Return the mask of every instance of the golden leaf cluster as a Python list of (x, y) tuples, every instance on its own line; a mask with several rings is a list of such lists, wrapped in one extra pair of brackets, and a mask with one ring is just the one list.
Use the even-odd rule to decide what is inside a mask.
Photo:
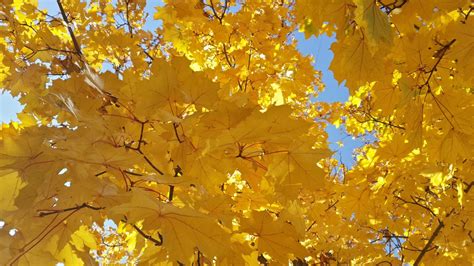
[[(154, 1), (118, 0), (56, 0), (58, 13), (39, 8), (37, 1), (4, 0), (0, 6), (0, 87), (18, 98), (25, 108), (18, 115), (19, 121), (0, 126), (0, 265), (54, 265), (127, 264), (232, 265), (284, 264), (301, 265), (470, 265), (474, 259), (473, 237), (474, 133), (474, 31), (473, 4), (468, 0), (190, 0), (166, 1), (151, 14), (145, 11)], [(324, 87), (310, 57), (300, 54), (294, 35), (300, 29), (307, 37), (327, 34), (336, 38), (331, 48), (334, 55), (330, 68), (336, 79), (349, 87), (350, 97), (346, 103), (321, 103), (313, 100)], [(355, 164), (349, 168), (331, 156), (325, 125), (343, 126), (354, 139), (370, 135), (374, 140), (357, 150)], [(149, 21), (160, 22), (160, 26), (149, 26)]]

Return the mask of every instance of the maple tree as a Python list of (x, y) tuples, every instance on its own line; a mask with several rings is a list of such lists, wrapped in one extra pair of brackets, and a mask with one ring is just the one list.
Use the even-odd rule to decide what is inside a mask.
[[(17, 115), (21, 122), (2, 125), (0, 137), (0, 264), (47, 265), (62, 262), (68, 265), (101, 264), (269, 264), (360, 264), (469, 265), (474, 260), (472, 187), (474, 183), (473, 132), (474, 33), (473, 4), (467, 0), (277, 0), (190, 0), (168, 1), (153, 14), (145, 13), (146, 1), (101, 1), (57, 0), (59, 14), (40, 9), (35, 1), (3, 0), (0, 9), (0, 87), (19, 97), (25, 109)], [(299, 29), (308, 36), (335, 35), (334, 59), (330, 67), (339, 83), (345, 81), (351, 95), (346, 103), (313, 102), (313, 97), (324, 88), (310, 58), (299, 53), (293, 34)], [(356, 164), (349, 169), (331, 155), (325, 130), (328, 123), (344, 127), (352, 137), (375, 136), (375, 140), (358, 149)], [(144, 27), (150, 15), (164, 24), (154, 30)], [(101, 226), (112, 220), (117, 226)]]

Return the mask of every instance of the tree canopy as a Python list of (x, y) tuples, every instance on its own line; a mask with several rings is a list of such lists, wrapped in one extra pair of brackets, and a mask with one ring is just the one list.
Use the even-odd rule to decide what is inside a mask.
[[(0, 136), (0, 264), (19, 265), (73, 265), (108, 264), (252, 265), (259, 264), (328, 265), (370, 264), (375, 265), (472, 265), (474, 251), (473, 244), (474, 125), (474, 31), (473, 4), (468, 0), (194, 0), (167, 1), (152, 14), (145, 12), (146, 1), (122, 0), (57, 0), (58, 14), (39, 8), (35, 0), (3, 0), (0, 6), (0, 87), (18, 98), (25, 108), (18, 115), (20, 121), (1, 125)], [(331, 48), (334, 55), (330, 68), (337, 80), (346, 84), (351, 94), (347, 103), (326, 103), (313, 100), (325, 88), (309, 57), (302, 55), (293, 36), (298, 29), (308, 37), (326, 34), (337, 38)], [(329, 124), (344, 127), (353, 138), (370, 136), (374, 139), (356, 151), (357, 161), (349, 168), (332, 156), (325, 127)], [(150, 20), (161, 21), (154, 29), (145, 25)]]

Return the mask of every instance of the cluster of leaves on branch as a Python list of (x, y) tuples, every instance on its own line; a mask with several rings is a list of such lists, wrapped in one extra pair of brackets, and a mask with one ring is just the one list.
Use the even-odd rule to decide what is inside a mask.
[[(4, 0), (0, 8), (0, 85), (25, 104), (18, 123), (3, 124), (0, 131), (0, 265), (49, 265), (61, 262), (69, 265), (130, 263), (198, 265), (307, 264), (445, 265), (469, 265), (474, 260), (472, 187), (474, 183), (473, 133), (474, 31), (473, 4), (468, 0), (237, 0), (168, 0), (151, 15), (143, 10), (154, 1), (112, 0), (86, 1), (56, 0), (58, 13), (39, 9), (35, 1)], [(293, 32), (303, 30), (307, 36), (334, 35), (332, 71), (339, 82), (345, 81), (351, 93), (349, 102), (331, 104), (310, 102), (323, 86), (311, 60), (298, 52)], [(360, 148), (355, 165), (349, 170), (332, 158), (324, 128), (327, 122), (345, 128), (354, 138), (372, 134), (377, 140)], [(150, 28), (148, 21), (161, 20), (162, 27)]]

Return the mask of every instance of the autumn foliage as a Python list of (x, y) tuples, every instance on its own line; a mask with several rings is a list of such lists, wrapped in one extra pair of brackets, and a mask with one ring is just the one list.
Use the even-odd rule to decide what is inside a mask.
[[(87, 1), (57, 0), (58, 13), (39, 8), (34, 1), (3, 0), (0, 6), (0, 87), (19, 98), (24, 107), (18, 123), (2, 124), (0, 136), (0, 265), (56, 265), (126, 264), (235, 265), (278, 264), (309, 265), (471, 265), (473, 258), (474, 209), (472, 190), (474, 179), (473, 135), (474, 101), (474, 31), (473, 4), (467, 0), (168, 0), (151, 15), (143, 10), (154, 1), (112, 0)], [(301, 55), (293, 34), (299, 30), (308, 36), (334, 35), (332, 70), (337, 81), (346, 83), (351, 95), (347, 103), (326, 103), (313, 100), (324, 87), (310, 57)], [(369, 136), (372, 140), (356, 151), (357, 161), (348, 168), (331, 153), (325, 128), (329, 123), (343, 128), (354, 138)], [(160, 21), (160, 25), (146, 26), (149, 21)]]

